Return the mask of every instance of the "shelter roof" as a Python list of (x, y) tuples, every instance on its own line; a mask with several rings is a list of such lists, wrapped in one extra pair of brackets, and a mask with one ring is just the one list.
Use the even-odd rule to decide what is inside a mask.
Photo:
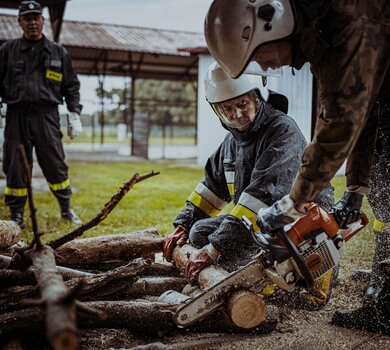
[[(197, 50), (194, 51), (190, 48), (205, 48), (206, 44), (203, 34), (199, 33), (136, 27), (120, 25), (75, 21), (63, 21), (62, 27), (61, 42), (71, 54), (74, 65), (79, 74), (100, 75), (131, 76), (135, 78), (177, 80), (197, 80), (198, 64)], [(17, 21), (17, 16), (0, 14), (0, 43), (20, 37), (21, 31)], [(53, 39), (49, 28), (45, 26), (45, 34), (48, 38)]]

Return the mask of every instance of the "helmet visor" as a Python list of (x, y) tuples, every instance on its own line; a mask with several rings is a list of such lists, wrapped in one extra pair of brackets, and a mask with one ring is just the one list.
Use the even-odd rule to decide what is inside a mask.
[(236, 98), (216, 103), (210, 103), (213, 109), (219, 118), (223, 123), (229, 127), (235, 128), (241, 131), (248, 129), (251, 124), (255, 119), (258, 111), (260, 107), (261, 103), (256, 91), (253, 90)]

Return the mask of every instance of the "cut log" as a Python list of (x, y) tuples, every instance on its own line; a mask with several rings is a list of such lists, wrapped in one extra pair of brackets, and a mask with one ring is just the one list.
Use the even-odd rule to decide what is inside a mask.
[(187, 282), (184, 278), (174, 277), (144, 277), (146, 278), (141, 278), (136, 281), (129, 287), (125, 293), (126, 298), (138, 298), (144, 296), (159, 296), (167, 290), (172, 290), (179, 291), (183, 289)]
[(152, 228), (144, 231), (131, 233), (126, 233), (111, 235), (107, 235), (91, 238), (78, 239), (67, 243), (55, 250), (56, 260), (58, 265), (76, 268), (85, 268), (83, 269), (97, 268), (102, 265), (109, 265), (116, 262), (126, 263), (135, 258), (142, 257), (146, 257), (162, 250), (162, 245), (163, 237), (160, 237), (157, 231)]
[[(230, 295), (227, 300), (227, 312), (234, 324), (241, 328), (245, 328), (250, 329), (259, 325), (265, 320), (265, 304), (262, 297), (250, 291), (242, 289)], [(205, 290), (225, 278), (230, 274), (227, 271), (220, 267), (212, 265), (201, 271), (197, 279), (200, 290)], [(182, 247), (175, 247), (173, 254), (173, 260), (176, 266), (182, 270), (191, 254), (197, 252), (197, 249), (189, 245), (185, 245)]]
[[(179, 289), (186, 284), (185, 279), (174, 277), (142, 278), (158, 271), (168, 272), (166, 266), (158, 264), (150, 264), (141, 258), (134, 260), (127, 265), (111, 270), (107, 272), (94, 275), (89, 275), (82, 278), (84, 287), (77, 297), (81, 300), (117, 299), (123, 297), (128, 297), (148, 295), (158, 295), (168, 289)], [(37, 297), (38, 291), (35, 286), (19, 287), (0, 288), (0, 311), (4, 312), (28, 307), (24, 304), (20, 302), (24, 299)], [(82, 279), (79, 277), (65, 282), (66, 287), (71, 289), (76, 287)], [(133, 283), (137, 284), (133, 289)]]
[(19, 241), (21, 240), (21, 229), (17, 223), (13, 221), (4, 220), (0, 220), (0, 251), (8, 248), (15, 244)]
[[(126, 329), (143, 335), (156, 336), (193, 332), (222, 333), (252, 333), (263, 334), (268, 333), (275, 329), (278, 315), (276, 307), (271, 306), (267, 306), (267, 320), (261, 326), (250, 329), (242, 329), (233, 324), (230, 319), (224, 312), (217, 312), (193, 326), (187, 329), (180, 329), (174, 324), (171, 312), (164, 311), (164, 309), (169, 309), (171, 305), (157, 302), (139, 301), (97, 301), (84, 303), (89, 307), (106, 312), (108, 316), (106, 320), (101, 320), (82, 313), (78, 314), (78, 324), (79, 328), (103, 328)], [(37, 308), (26, 309), (8, 313), (0, 314), (0, 338), (4, 337), (13, 337), (22, 338), (32, 333), (36, 335), (44, 331), (44, 312)]]

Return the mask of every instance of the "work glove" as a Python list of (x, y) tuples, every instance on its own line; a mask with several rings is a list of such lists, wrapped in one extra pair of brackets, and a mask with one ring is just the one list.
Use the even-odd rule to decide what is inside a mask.
[(359, 187), (354, 190), (349, 190), (345, 191), (342, 197), (332, 208), (332, 212), (335, 219), (341, 229), (345, 229), (350, 224), (354, 222), (360, 220), (361, 216), (360, 210), (362, 205), (362, 202), (364, 195), (362, 192), (362, 188), (367, 189), (363, 187)]
[(276, 202), (271, 206), (267, 208), (261, 208), (258, 213), (256, 221), (262, 232), (267, 233), (274, 233), (278, 230), (300, 218), (306, 215), (304, 209), (298, 211), (294, 202), (289, 195), (285, 195), (283, 198)]
[(75, 112), (70, 112), (68, 116), (68, 136), (72, 139), (73, 139), (81, 134), (82, 130), (82, 125), (79, 114)]
[(187, 242), (188, 238), (188, 230), (182, 226), (178, 225), (173, 233), (172, 233), (166, 237), (163, 241), (163, 254), (164, 258), (168, 261), (171, 261), (173, 252), (176, 246), (182, 246)]
[(207, 267), (213, 264), (213, 258), (208, 254), (207, 249), (203, 248), (194, 253), (192, 253), (189, 258), (185, 265), (184, 270), (184, 276), (191, 285), (195, 283), (200, 272)]

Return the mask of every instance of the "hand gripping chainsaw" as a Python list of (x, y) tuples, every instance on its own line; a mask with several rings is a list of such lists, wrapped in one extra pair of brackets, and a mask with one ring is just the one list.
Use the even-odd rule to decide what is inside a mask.
[(250, 232), (254, 241), (260, 248), (259, 253), (255, 256), (253, 261), (233, 272), (224, 279), (204, 291), (178, 308), (174, 317), (176, 324), (180, 327), (186, 327), (200, 320), (222, 306), (228, 295), (233, 291), (239, 289), (245, 289), (260, 291), (267, 286), (273, 284), (280, 288), (290, 292), (299, 286), (309, 290), (313, 287), (315, 281), (331, 269), (337, 266), (345, 250), (345, 243), (369, 223), (366, 214), (362, 214), (361, 220), (351, 224), (346, 230), (340, 230), (338, 225), (333, 216), (317, 204), (311, 203), (307, 208), (307, 215), (294, 222), (289, 228), (279, 231), (274, 235), (263, 233), (256, 234), (253, 229), (252, 224), (247, 218), (243, 217), (243, 222)]

